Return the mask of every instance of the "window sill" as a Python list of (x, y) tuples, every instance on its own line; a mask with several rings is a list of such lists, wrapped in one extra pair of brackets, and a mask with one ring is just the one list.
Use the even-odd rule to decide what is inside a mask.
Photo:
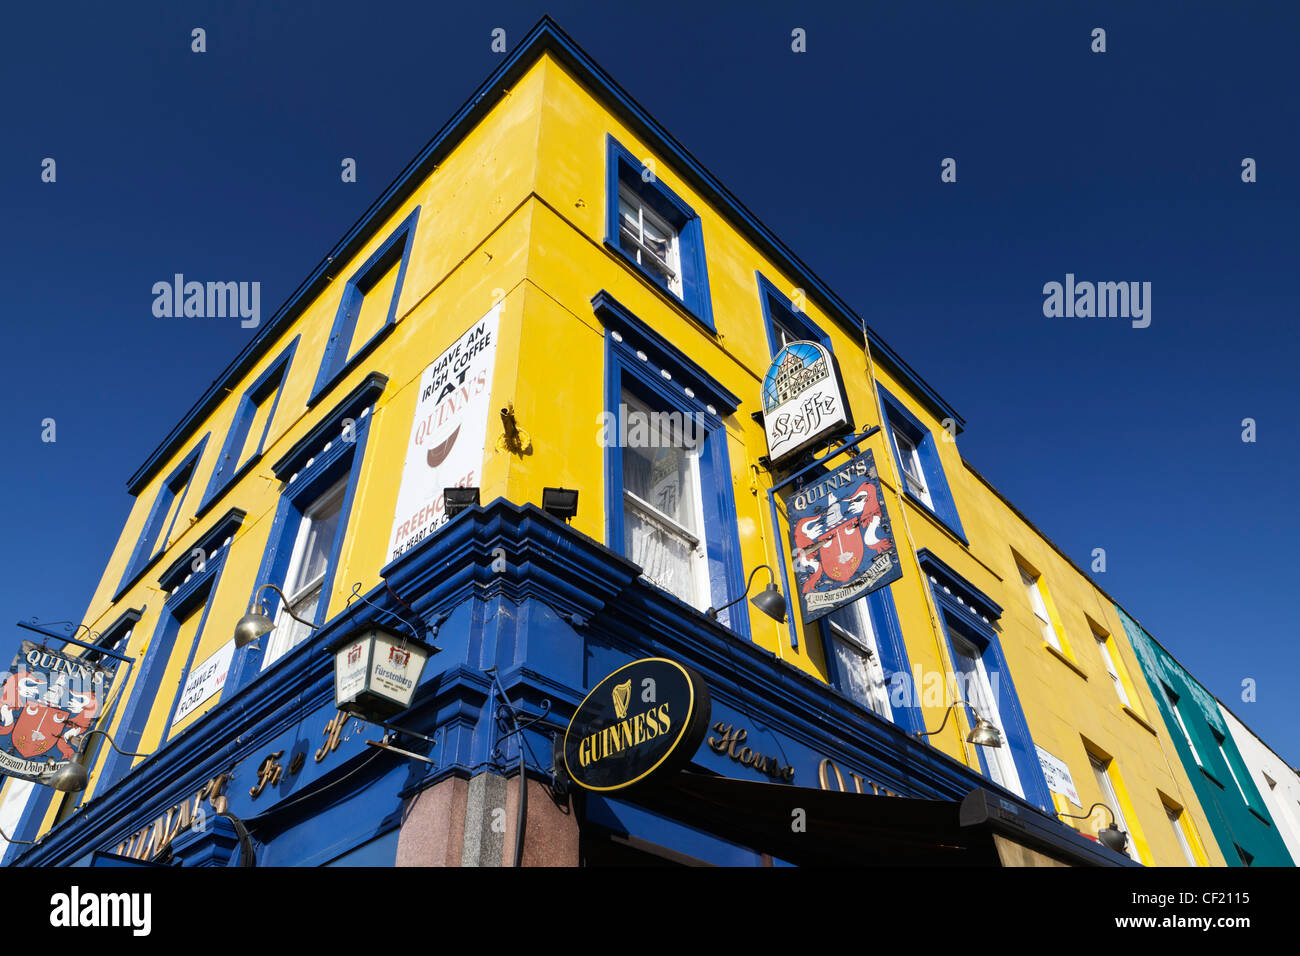
[(1128, 705), (1122, 705), (1122, 710), (1142, 727), (1155, 736), (1159, 737), (1158, 730)]
[(199, 520), (215, 506), (225, 495), (228, 491), (251, 471), (263, 457), (263, 453), (259, 452), (238, 469), (235, 473), (218, 488), (210, 498), (201, 505), (195, 515), (195, 519)]
[(654, 280), (649, 272), (618, 244), (607, 239), (604, 243), (606, 249), (633, 272), (644, 283), (655, 291), (658, 295), (676, 308), (708, 334), (716, 338), (718, 334), (711, 321), (705, 318), (693, 307)]
[(393, 331), (399, 323), (395, 321), (386, 325), (372, 336), (330, 379), (316, 388), (306, 404), (308, 410), (312, 409), (349, 375), (359, 367), (364, 361)]
[(969, 549), (969, 542), (961, 531), (953, 526), (937, 512), (909, 490), (904, 488), (903, 494), (924, 514), (965, 547)]
[(1226, 789), (1222, 783), (1208, 770), (1202, 765), (1198, 764), (1198, 767), (1203, 774), (1216, 785), (1221, 789), (1226, 791)]
[[(938, 528), (964, 548), (970, 549), (970, 541), (966, 541), (966, 536), (944, 520), (940, 514), (908, 490), (904, 489), (902, 496), (915, 506), (913, 510), (918, 511), (927, 518)], [(893, 489), (893, 484), (888, 486)]]
[(112, 603), (116, 604), (137, 584), (141, 581), (158, 562), (167, 549), (164, 547), (143, 564), (135, 574), (128, 580), (124, 582), (112, 599)]
[(1253, 807), (1247, 804), (1247, 808), (1263, 823), (1267, 826), (1273, 827), (1273, 825), (1265, 816)]
[(1051, 655), (1055, 657), (1076, 673), (1080, 677), (1085, 680), (1088, 680), (1088, 675), (1072, 660), (1062, 651), (1050, 644), (1044, 641), (1043, 646)]

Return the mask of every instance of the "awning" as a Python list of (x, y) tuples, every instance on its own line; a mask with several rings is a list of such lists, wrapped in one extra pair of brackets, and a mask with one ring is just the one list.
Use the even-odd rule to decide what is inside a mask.
[(975, 789), (962, 801), (857, 794), (681, 772), (665, 780), (624, 792), (619, 796), (740, 845), (800, 866), (979, 866), (1024, 865), (1109, 866), (1133, 865), (1131, 860), (1032, 810), (987, 790)]

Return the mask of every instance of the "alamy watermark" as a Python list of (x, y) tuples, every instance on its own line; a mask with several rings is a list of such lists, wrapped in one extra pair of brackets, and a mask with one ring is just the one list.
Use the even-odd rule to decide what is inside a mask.
[(693, 450), (701, 446), (707, 434), (705, 415), (698, 412), (649, 412), (620, 403), (618, 414), (611, 411), (602, 412), (597, 417), (597, 443), (604, 448), (682, 448)]
[[(890, 706), (895, 708), (923, 706), (929, 708), (942, 707), (954, 701), (964, 701), (974, 704), (979, 717), (995, 719), (1000, 706), (1000, 682), (998, 673), (994, 670), (987, 675), (987, 683), (976, 673), (925, 671), (916, 664), (911, 673), (900, 671), (894, 672), (887, 682)], [(994, 713), (982, 712), (980, 701), (988, 701)]]
[(1133, 328), (1146, 328), (1151, 324), (1152, 285), (1151, 281), (1139, 282), (1076, 282), (1074, 274), (1067, 272), (1064, 284), (1051, 280), (1043, 286), (1043, 313), (1044, 317), (1117, 318), (1131, 319)]
[(260, 281), (214, 282), (185, 281), (183, 274), (176, 273), (171, 282), (160, 281), (153, 284), (152, 293), (155, 297), (153, 304), (153, 316), (161, 318), (179, 317), (212, 318), (240, 317), (242, 328), (256, 328), (260, 322)]

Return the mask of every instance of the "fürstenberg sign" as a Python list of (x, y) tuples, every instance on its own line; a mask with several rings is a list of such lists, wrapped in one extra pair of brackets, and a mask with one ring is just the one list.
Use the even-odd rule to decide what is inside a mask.
[(854, 426), (837, 363), (832, 353), (816, 342), (797, 341), (786, 344), (775, 356), (762, 382), (762, 406), (769, 457), (775, 466), (840, 434), (852, 431)]

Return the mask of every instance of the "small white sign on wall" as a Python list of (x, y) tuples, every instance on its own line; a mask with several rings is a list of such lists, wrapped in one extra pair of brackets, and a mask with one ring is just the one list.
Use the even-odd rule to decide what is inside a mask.
[(1069, 769), (1065, 763), (1046, 751), (1042, 747), (1036, 746), (1039, 759), (1049, 790), (1066, 798), (1077, 807), (1082, 809), (1082, 804)]
[(177, 724), (212, 696), (220, 692), (224, 686), (235, 649), (233, 638), (202, 663), (194, 667), (184, 685), (172, 724)]

